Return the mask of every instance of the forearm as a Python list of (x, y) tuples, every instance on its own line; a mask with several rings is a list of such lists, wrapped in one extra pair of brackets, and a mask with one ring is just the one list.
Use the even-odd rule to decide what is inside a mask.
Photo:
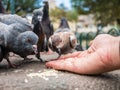
[(118, 37), (119, 39), (119, 60), (120, 58), (120, 36)]

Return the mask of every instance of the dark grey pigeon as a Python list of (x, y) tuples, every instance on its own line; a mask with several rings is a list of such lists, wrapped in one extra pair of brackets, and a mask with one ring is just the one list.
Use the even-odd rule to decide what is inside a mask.
[(14, 43), (12, 39), (10, 41), (10, 38), (8, 42), (9, 46), (8, 44), (10, 50), (16, 54), (20, 55), (21, 57), (26, 58), (26, 56), (31, 55), (33, 51), (36, 53), (37, 53), (37, 46), (38, 38), (36, 34), (35, 34), (31, 31), (28, 31), (24, 32), (18, 35), (14, 41)]
[(5, 45), (4, 40), (4, 34), (2, 33), (0, 33), (0, 63), (2, 61), (3, 57), (3, 50), (4, 50), (3, 46)]
[[(15, 14), (14, 15), (8, 14), (0, 14), (0, 22), (4, 23), (8, 25), (15, 23), (19, 23), (22, 24), (22, 28), (24, 28), (24, 30), (28, 30), (32, 31), (32, 26), (28, 21), (27, 19), (23, 18), (22, 17)], [(17, 25), (16, 24), (16, 26), (17, 26)], [(21, 27), (20, 26), (20, 28), (21, 28)]]
[[(33, 12), (32, 24), (34, 24), (34, 27), (33, 32), (37, 34), (39, 38), (38, 43), (38, 50), (39, 52), (48, 51), (48, 40), (51, 35), (52, 35), (54, 30), (53, 29), (53, 25), (51, 23), (49, 15), (49, 6), (47, 1), (44, 1), (44, 6), (38, 9), (35, 9)], [(40, 58), (40, 55), (38, 52), (37, 58), (41, 59)]]
[[(45, 32), (47, 38), (47, 42), (49, 38), (52, 34), (53, 35), (54, 30), (53, 27), (53, 26), (50, 20), (49, 11), (49, 5), (47, 1), (42, 2), (44, 3), (43, 12), (42, 24), (44, 32)], [(48, 46), (48, 43), (47, 44)]]
[(4, 39), (4, 35), (2, 34), (0, 34), (0, 63), (3, 59), (5, 54), (4, 50), (5, 52), (5, 49), (4, 44), (5, 46)]
[[(0, 45), (5, 46), (7, 45), (7, 37), (8, 35), (7, 34), (9, 34), (8, 30), (6, 29), (8, 29), (8, 25), (5, 24), (0, 22)], [(6, 33), (6, 36), (5, 35)]]
[(2, 61), (4, 57), (3, 52), (4, 50), (0, 44), (0, 63)]
[[(67, 32), (71, 31), (68, 23), (67, 19), (63, 17), (64, 18), (61, 18), (60, 24), (58, 28), (54, 33), (63, 32)], [(66, 28), (68, 29), (65, 29)]]
[(41, 20), (42, 22), (43, 12), (43, 8), (38, 8), (40, 9), (35, 9), (33, 12), (32, 23), (34, 26), (33, 31), (39, 38), (37, 45), (38, 50), (38, 54), (35, 56), (42, 61), (43, 61), (40, 56), (40, 52), (41, 52), (45, 51), (46, 47), (46, 42), (47, 44), (46, 40), (46, 36), (44, 31), (43, 30), (42, 24)]
[(33, 32), (39, 37), (37, 45), (38, 54), (35, 56), (42, 61), (43, 61), (40, 56), (40, 52), (46, 51), (45, 50), (47, 45), (46, 44), (46, 37), (44, 31), (43, 31), (41, 22), (37, 21), (37, 25), (36, 23), (34, 26)]
[[(33, 52), (37, 53), (37, 48), (38, 36), (34, 33), (31, 31), (27, 31), (25, 30), (21, 31), (23, 30), (18, 30), (18, 28), (16, 28), (20, 26), (16, 26), (15, 28), (15, 26), (16, 24), (7, 25), (3, 23), (0, 23), (0, 39), (2, 40), (0, 46), (1, 46), (0, 49), (1, 51), (0, 54), (2, 54), (1, 52), (5, 52), (3, 53), (3, 57), (2, 56), (1, 61), (2, 61), (2, 58), (3, 58), (8, 59), (7, 60), (10, 66), (14, 67), (13, 63), (12, 65), (9, 59), (9, 52), (12, 52), (24, 58), (26, 58), (29, 54), (30, 56)], [(16, 25), (20, 25), (22, 24), (18, 24)], [(24, 32), (22, 31), (26, 31)]]
[[(32, 24), (34, 24), (34, 27), (36, 25), (39, 20), (42, 26), (41, 28), (42, 28), (44, 32), (46, 37), (45, 36), (46, 40), (47, 41), (43, 44), (46, 45), (47, 45), (45, 51), (48, 51), (48, 41), (49, 37), (53, 34), (54, 31), (53, 26), (50, 20), (49, 11), (49, 6), (47, 1), (42, 2), (44, 3), (44, 6), (39, 9), (34, 10), (33, 13)], [(33, 31), (34, 31), (34, 30), (33, 29)]]
[(44, 1), (43, 14), (42, 23), (43, 29), (47, 37), (47, 42), (49, 38), (53, 33), (54, 31), (53, 26), (50, 20), (49, 11), (49, 5), (47, 1)]
[(38, 9), (36, 9), (33, 11), (32, 24), (35, 25), (36, 25), (38, 21), (42, 21), (43, 15), (43, 7), (42, 7)]

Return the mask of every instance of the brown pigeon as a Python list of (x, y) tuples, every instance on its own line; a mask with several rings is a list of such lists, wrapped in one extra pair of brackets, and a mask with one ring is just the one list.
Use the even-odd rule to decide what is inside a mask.
[(64, 54), (70, 53), (76, 50), (75, 49), (75, 48), (77, 44), (77, 39), (75, 35), (69, 27), (67, 20), (64, 18), (63, 19), (62, 17), (61, 22), (59, 27), (49, 39), (49, 46), (52, 50), (57, 52), (59, 55)]

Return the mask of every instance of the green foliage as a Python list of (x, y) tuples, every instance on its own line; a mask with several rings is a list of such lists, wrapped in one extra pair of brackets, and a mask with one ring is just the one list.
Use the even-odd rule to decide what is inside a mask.
[(71, 0), (72, 4), (73, 7), (81, 14), (86, 14), (91, 13), (95, 15), (96, 21), (99, 21), (105, 25), (109, 23), (113, 23), (113, 21), (120, 20), (120, 0)]
[(78, 14), (76, 10), (72, 10), (74, 11), (68, 11), (66, 14), (66, 18), (67, 16), (68, 20), (73, 21), (77, 21), (78, 17)]
[(64, 9), (58, 8), (54, 8), (56, 9), (52, 9), (50, 12), (50, 16), (53, 17), (55, 18), (53, 19), (59, 19), (63, 17), (65, 17), (70, 21), (76, 21), (78, 16), (78, 14), (75, 10), (69, 11), (65, 11)]
[[(6, 10), (9, 12), (11, 9), (12, 8), (14, 7), (14, 13), (21, 14), (19, 15), (24, 14), (28, 12), (32, 12), (35, 8), (39, 8), (40, 6), (41, 5), (36, 5), (40, 3), (40, 1), (43, 1), (41, 0), (13, 0), (15, 2), (13, 3), (12, 4), (11, 0), (5, 0), (3, 1), (5, 5), (6, 7), (7, 5)], [(39, 3), (37, 2), (39, 1)], [(14, 4), (14, 5), (13, 6), (13, 4)], [(12, 6), (12, 7), (11, 8), (11, 6)]]
[(51, 16), (58, 19), (58, 18), (62, 18), (60, 17), (65, 16), (65, 11), (59, 8), (54, 8), (56, 9), (52, 9), (50, 12), (50, 16)]

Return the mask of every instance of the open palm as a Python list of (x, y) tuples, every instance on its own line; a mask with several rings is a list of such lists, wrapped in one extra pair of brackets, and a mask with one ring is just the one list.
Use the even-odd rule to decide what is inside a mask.
[(58, 70), (64, 70), (73, 72), (81, 74), (97, 74), (113, 70), (118, 69), (120, 68), (120, 64), (119, 51), (119, 40), (112, 36), (105, 34), (100, 34), (102, 35), (98, 35), (94, 40), (90, 42), (90, 48), (89, 46), (88, 50), (76, 52), (69, 54), (61, 56), (59, 59), (52, 61), (46, 63), (47, 68), (48, 67), (51, 67)]

